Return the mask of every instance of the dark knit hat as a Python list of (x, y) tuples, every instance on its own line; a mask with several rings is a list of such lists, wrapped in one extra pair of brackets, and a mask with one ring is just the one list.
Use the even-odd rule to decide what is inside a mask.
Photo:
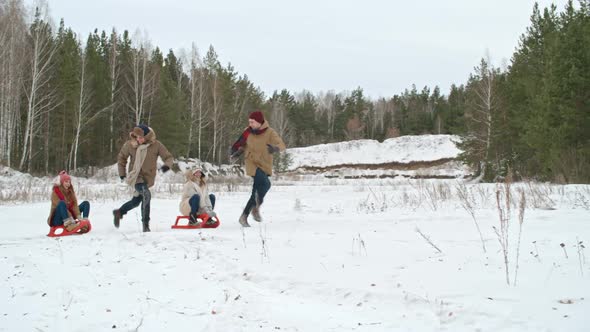
[(132, 134), (137, 137), (143, 137), (147, 135), (150, 131), (149, 127), (143, 124), (140, 124), (133, 128)]
[(261, 124), (263, 124), (265, 120), (264, 117), (263, 113), (259, 111), (255, 111), (251, 113), (250, 112), (249, 119), (252, 119)]

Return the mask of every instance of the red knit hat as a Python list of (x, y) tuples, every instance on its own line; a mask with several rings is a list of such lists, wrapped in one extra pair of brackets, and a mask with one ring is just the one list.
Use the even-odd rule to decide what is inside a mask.
[(250, 112), (249, 119), (252, 119), (261, 124), (263, 124), (265, 120), (264, 117), (263, 113), (259, 111), (255, 111), (251, 113)]
[(62, 184), (66, 181), (71, 181), (71, 178), (69, 174), (64, 170), (62, 170), (59, 174), (59, 178), (60, 184)]

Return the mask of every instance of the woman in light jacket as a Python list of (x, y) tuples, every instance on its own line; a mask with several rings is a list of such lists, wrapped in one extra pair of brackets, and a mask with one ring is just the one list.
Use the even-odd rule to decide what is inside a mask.
[(185, 176), (187, 181), (184, 185), (180, 207), (181, 214), (185, 216), (189, 216), (189, 225), (194, 225), (198, 224), (197, 216), (203, 213), (207, 213), (210, 217), (209, 221), (215, 222), (211, 219), (217, 215), (213, 210), (215, 205), (215, 195), (209, 193), (204, 174), (201, 169), (197, 169), (193, 170), (187, 170)]

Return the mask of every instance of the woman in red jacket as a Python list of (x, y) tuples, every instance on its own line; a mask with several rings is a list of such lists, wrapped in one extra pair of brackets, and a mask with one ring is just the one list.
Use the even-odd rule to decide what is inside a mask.
[[(90, 211), (90, 205), (88, 201), (84, 201), (79, 206), (74, 189), (71, 183), (71, 178), (65, 171), (61, 171), (53, 187), (51, 197), (51, 204), (50, 215), (47, 222), (51, 227), (58, 226), (64, 226), (66, 230), (71, 231), (78, 227), (80, 219), (87, 219)], [(84, 232), (88, 231), (87, 227), (83, 226), (80, 232)]]

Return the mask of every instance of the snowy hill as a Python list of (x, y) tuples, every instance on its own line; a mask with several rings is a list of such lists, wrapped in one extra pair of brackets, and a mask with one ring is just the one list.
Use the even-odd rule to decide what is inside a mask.
[(328, 177), (360, 178), (389, 177), (403, 176), (413, 178), (449, 178), (466, 177), (471, 174), (468, 168), (455, 160), (461, 152), (456, 145), (459, 140), (459, 136), (447, 135), (422, 135), (418, 136), (404, 136), (388, 139), (380, 143), (375, 140), (359, 140), (319, 145), (301, 148), (292, 148), (287, 150), (292, 159), (292, 163), (287, 170), (302, 173), (321, 173)]

